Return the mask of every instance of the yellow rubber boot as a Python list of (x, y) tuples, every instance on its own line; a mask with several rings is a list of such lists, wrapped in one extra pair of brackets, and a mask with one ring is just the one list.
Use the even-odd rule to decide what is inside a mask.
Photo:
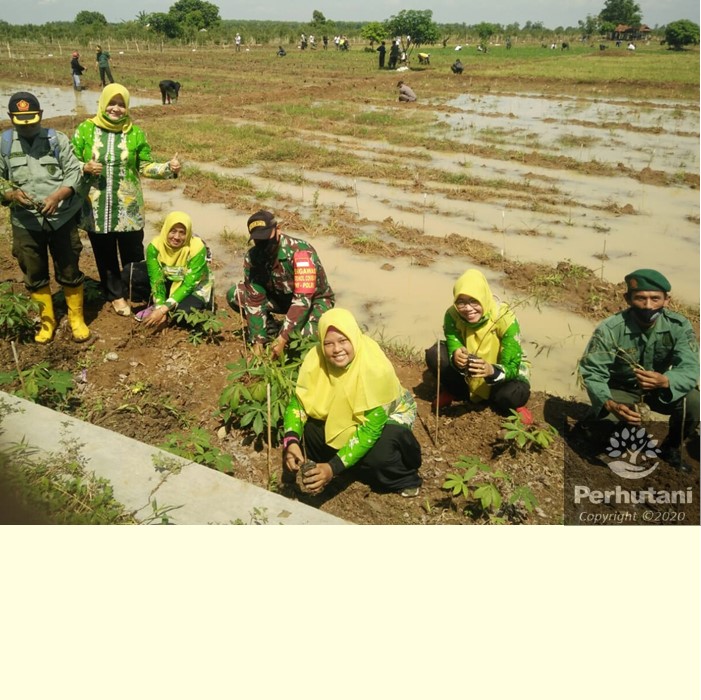
[(50, 286), (47, 285), (31, 293), (31, 299), (42, 305), (41, 316), (41, 328), (35, 336), (35, 342), (42, 344), (50, 342), (53, 338), (56, 325), (51, 293)]
[(85, 342), (90, 336), (90, 331), (84, 321), (83, 314), (83, 301), (84, 297), (83, 290), (83, 285), (75, 287), (63, 286), (68, 312), (68, 316), (74, 340), (77, 342)]

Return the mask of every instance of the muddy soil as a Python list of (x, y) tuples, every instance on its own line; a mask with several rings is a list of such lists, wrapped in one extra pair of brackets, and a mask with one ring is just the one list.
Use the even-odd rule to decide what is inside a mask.
[[(468, 266), (481, 267), (502, 297), (529, 299), (518, 311), (534, 366), (534, 393), (529, 404), (538, 424), (551, 423), (561, 434), (586, 410), (585, 400), (572, 381), (576, 360), (595, 322), (621, 308), (622, 275), (636, 267), (661, 266), (673, 280), (678, 300), (698, 329), (698, 102), (564, 94), (516, 93), (471, 81), (460, 84), (427, 72), (410, 76), (422, 99), (414, 106), (397, 106), (388, 76), (329, 73), (289, 61), (286, 76), (262, 76), (252, 54), (224, 101), (216, 84), (231, 77), (213, 66), (204, 73), (186, 56), (172, 73), (187, 86), (176, 106), (153, 105), (152, 68), (140, 59), (123, 58), (122, 69), (132, 71), (132, 93), (143, 101), (133, 110), (160, 155), (177, 149), (187, 166), (179, 183), (146, 183), (150, 237), (170, 207), (192, 212), (198, 233), (214, 246), (218, 307), (225, 310), (224, 292), (240, 275), (246, 215), (261, 205), (274, 209), (290, 234), (309, 238), (319, 250), (339, 298), (370, 329), (395, 342), (393, 360), (403, 384), (415, 392), (420, 416), (414, 429), (424, 453), (422, 493), (416, 500), (376, 494), (350, 477), (334, 481), (323, 495), (311, 498), (277, 482), (283, 493), (359, 524), (443, 524), (485, 522), (485, 518), (448, 497), (441, 485), (460, 455), (472, 455), (505, 471), (515, 486), (529, 485), (539, 502), (535, 512), (512, 511), (512, 522), (555, 524), (563, 520), (564, 441), (559, 437), (547, 452), (512, 454), (499, 441), (502, 419), (489, 409), (452, 406), (436, 421), (429, 408), (436, 386), (408, 350), (421, 350), (435, 340), (454, 279)], [(117, 315), (98, 298), (88, 303), (87, 318), (96, 340), (86, 347), (73, 344), (64, 326), (50, 346), (20, 345), (19, 362), (25, 367), (44, 360), (77, 376), (72, 414), (156, 446), (169, 434), (200, 426), (216, 437), (215, 443), (235, 457), (234, 475), (266, 488), (270, 481), (265, 450), (236, 429), (224, 435), (215, 402), (226, 383), (227, 366), (244, 352), (239, 321), (227, 312), (220, 344), (192, 346), (185, 331), (173, 327), (155, 334)], [(282, 158), (240, 166), (236, 130), (252, 123), (276, 129), (280, 139), (313, 146), (335, 155), (326, 167)], [(70, 98), (62, 114), (60, 96), (47, 97), (48, 124), (69, 132), (92, 111), (97, 93)], [(357, 126), (377, 115), (390, 114), (403, 124), (415, 117), (425, 130), (419, 140), (400, 129), (382, 138), (382, 130)], [(6, 232), (0, 239), (0, 279), (23, 289)], [(315, 105), (344, 104), (346, 112), (310, 128)], [(8, 342), (0, 344), (0, 367), (14, 366)], [(97, 278), (87, 240), (81, 267)], [(284, 89), (261, 90), (257, 80), (285, 82)], [(198, 147), (212, 139), (212, 159), (204, 160)], [(279, 474), (280, 452), (274, 449), (272, 470)], [(353, 168), (343, 166), (344, 154), (354, 157)], [(351, 103), (345, 100), (349, 89), (361, 96)]]

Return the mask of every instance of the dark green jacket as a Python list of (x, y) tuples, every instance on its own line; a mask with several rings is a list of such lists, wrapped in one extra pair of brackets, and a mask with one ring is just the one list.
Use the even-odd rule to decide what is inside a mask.
[(597, 327), (580, 360), (579, 371), (592, 404), (593, 411), (598, 415), (606, 401), (611, 398), (611, 387), (635, 393), (640, 391), (633, 370), (635, 364), (666, 375), (669, 380), (670, 388), (659, 391), (661, 403), (672, 404), (681, 400), (698, 383), (699, 367), (699, 348), (692, 326), (684, 316), (666, 309), (647, 333), (638, 325), (631, 310), (627, 309), (606, 319)]

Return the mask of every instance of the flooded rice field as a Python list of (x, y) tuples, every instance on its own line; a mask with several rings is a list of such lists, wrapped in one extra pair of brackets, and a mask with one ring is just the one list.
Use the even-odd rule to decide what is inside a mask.
[[(388, 340), (422, 349), (436, 341), (455, 279), (475, 261), (443, 251), (428, 263), (403, 254), (391, 258), (349, 250), (324, 225), (331, 219), (340, 219), (357, 231), (357, 238), (403, 245), (401, 229), (438, 240), (454, 235), (491, 245), (502, 259), (553, 265), (565, 260), (594, 270), (602, 280), (618, 282), (632, 269), (655, 266), (671, 279), (674, 296), (689, 305), (699, 304), (699, 103), (540, 96), (531, 94), (464, 95), (440, 104), (432, 101), (433, 121), (427, 148), (395, 146), (383, 141), (321, 131), (295, 131), (295, 138), (339, 154), (351, 153), (369, 163), (396, 164), (397, 178), (355, 177), (284, 162), (234, 168), (218, 163), (185, 162), (185, 173), (177, 188), (166, 192), (144, 180), (153, 234), (168, 209), (183, 209), (192, 215), (197, 232), (214, 248), (219, 293), (242, 277), (242, 250), (231, 246), (231, 233), (243, 239), (248, 212), (222, 202), (208, 203), (186, 197), (188, 167), (227, 178), (245, 178), (260, 194), (260, 207), (293, 212), (306, 223), (303, 231), (283, 219), (282, 227), (288, 234), (309, 239), (319, 252), (340, 305), (350, 308), (370, 330)], [(511, 294), (497, 268), (484, 269), (495, 293), (516, 302), (526, 348), (534, 358), (533, 388), (563, 395), (580, 394), (574, 382), (575, 363), (595, 325), (585, 317)], [(36, 88), (47, 115), (93, 113), (97, 93)], [(136, 98), (132, 104), (148, 106), (160, 101)], [(388, 220), (401, 232), (387, 234)]]

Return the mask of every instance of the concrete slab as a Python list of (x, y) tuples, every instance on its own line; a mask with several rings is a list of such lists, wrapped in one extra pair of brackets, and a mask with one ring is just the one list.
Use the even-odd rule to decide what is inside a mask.
[[(0, 391), (0, 401), (13, 408), (0, 427), (0, 450), (23, 440), (42, 454), (61, 451), (61, 440), (74, 440), (81, 444), (80, 453), (86, 460), (88, 470), (112, 482), (115, 497), (127, 510), (136, 512), (136, 519), (142, 522), (153, 515), (152, 500), (156, 499), (159, 508), (177, 506), (167, 514), (173, 524), (230, 524), (236, 521), (272, 524), (351, 524), (339, 518), (159, 449)], [(176, 469), (166, 471), (157, 471), (154, 456), (158, 461)]]

